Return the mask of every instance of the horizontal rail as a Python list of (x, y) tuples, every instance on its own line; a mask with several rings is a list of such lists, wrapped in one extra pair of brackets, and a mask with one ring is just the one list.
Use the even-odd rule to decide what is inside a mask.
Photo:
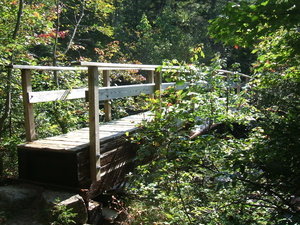
[[(188, 70), (182, 68), (184, 67), (178, 66), (167, 66), (155, 65), (133, 64), (129, 64), (111, 63), (89, 62), (81, 62), (77, 63), (74, 63), (72, 67), (52, 66), (43, 66), (21, 65), (10, 65), (6, 68), (17, 69), (39, 70), (54, 71), (87, 71), (89, 66), (95, 66), (99, 68), (97, 69), (101, 71), (106, 70), (141, 70), (154, 71), (160, 68), (163, 71), (173, 71), (171, 70), (177, 71), (184, 70), (181, 72), (191, 72)], [(217, 74), (222, 75), (222, 73), (227, 74), (232, 74), (236, 73), (231, 71), (220, 69), (218, 71), (217, 69)], [(241, 73), (238, 72), (237, 74), (243, 77), (251, 79), (251, 76)]]
[[(233, 74), (234, 74), (236, 73), (231, 71), (225, 70), (220, 69), (216, 71), (218, 72), (218, 73)], [(251, 76), (238, 72), (235, 74), (239, 74), (237, 75), (247, 78), (249, 78), (250, 80)], [(223, 74), (219, 74), (221, 75)]]
[(85, 92), (87, 91), (87, 87), (82, 89), (62, 90), (47, 91), (29, 92), (28, 91), (28, 95), (27, 95), (29, 103), (36, 103), (45, 102), (56, 101), (65, 100), (84, 99), (85, 97)]
[[(150, 94), (154, 93), (155, 89), (155, 84), (145, 84), (139, 85), (141, 84), (137, 84), (135, 85), (113, 86), (111, 87), (100, 87), (99, 90), (99, 100), (107, 100), (119, 98), (137, 96), (143, 94)], [(85, 99), (88, 99), (88, 94), (87, 92), (87, 98)]]
[(6, 67), (9, 68), (13, 69), (30, 70), (36, 70), (53, 71), (71, 71), (82, 70), (86, 70), (89, 68), (85, 67), (69, 67), (51, 66), (40, 66), (22, 65), (10, 65)]
[[(119, 98), (137, 96), (143, 94), (153, 94), (155, 91), (155, 84), (137, 84), (135, 85), (125, 85), (121, 86), (103, 87), (99, 87), (99, 101), (101, 101)], [(88, 99), (88, 88), (81, 88), (83, 89), (61, 90), (47, 91), (29, 92), (27, 93), (28, 103), (37, 103), (55, 101), (67, 100), (84, 99)], [(178, 90), (183, 89), (187, 87), (188, 83), (186, 83), (180, 86), (176, 85), (176, 83), (162, 83), (162, 90), (167, 88), (173, 86)]]

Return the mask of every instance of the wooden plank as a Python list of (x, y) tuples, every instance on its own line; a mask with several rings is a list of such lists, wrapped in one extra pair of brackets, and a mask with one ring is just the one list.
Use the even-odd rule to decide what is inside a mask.
[(22, 85), (23, 101), (24, 111), (25, 123), (26, 141), (32, 141), (37, 138), (36, 137), (35, 127), (34, 118), (34, 110), (33, 105), (26, 96), (28, 92), (32, 91), (31, 80), (31, 71), (27, 69), (25, 71), (23, 68), (22, 73)]
[[(76, 151), (79, 149), (89, 145), (89, 128), (83, 128), (79, 130), (72, 131), (68, 133), (33, 141), (22, 145), (22, 148), (38, 148), (51, 150), (55, 151), (56, 150), (63, 151), (61, 150)], [(109, 122), (99, 126), (99, 142), (105, 143), (109, 140), (117, 138), (123, 135), (127, 132), (130, 133), (135, 131), (139, 129), (138, 126), (143, 120), (149, 120), (153, 117), (152, 112), (146, 112), (134, 115), (133, 115)], [(74, 148), (74, 146), (78, 146), (78, 148)]]
[(28, 93), (28, 98), (30, 103), (34, 103), (45, 102), (63, 100), (82, 99), (86, 98), (85, 97), (85, 92), (87, 91), (87, 87), (82, 89), (63, 90), (47, 91), (31, 92), (30, 90)]
[(109, 63), (91, 62), (79, 62), (78, 64), (81, 66), (92, 66), (101, 68), (102, 67), (118, 68), (125, 69), (129, 69), (146, 70), (155, 70), (160, 65), (152, 65), (134, 64), (129, 64), (113, 63)]
[(185, 82), (184, 84), (179, 86), (178, 84), (177, 86), (175, 82), (171, 82), (169, 83), (162, 83), (161, 85), (161, 89), (164, 90), (168, 88), (169, 87), (175, 87), (176, 90), (182, 90), (186, 88), (187, 86), (188, 88), (189, 82)]
[(77, 147), (81, 149), (85, 146), (82, 145), (84, 145), (88, 146), (88, 143), (78, 143), (70, 141), (64, 140), (48, 140), (44, 139), (41, 141), (30, 142), (30, 143), (26, 145), (26, 147), (45, 148), (49, 149), (49, 150), (53, 149), (54, 150), (58, 149), (61, 150), (67, 150), (71, 152), (78, 149), (74, 149), (74, 147)]
[(90, 146), (90, 174), (92, 182), (100, 180), (101, 177), (100, 172), (100, 153), (99, 130), (99, 93), (98, 95), (99, 89), (99, 79), (98, 68), (96, 67), (89, 67), (88, 70), (89, 95), (89, 128)]
[(144, 84), (142, 85), (138, 84), (136, 85), (131, 85), (117, 86), (106, 88), (100, 88), (99, 93), (99, 100), (106, 100), (125, 97), (137, 96), (143, 93), (144, 94), (148, 94), (153, 93), (154, 89), (154, 84)]
[(160, 71), (168, 71), (172, 72), (176, 71), (189, 72), (191, 71), (187, 70), (180, 66), (169, 66), (155, 65), (135, 64), (131, 64), (111, 63), (91, 62), (80, 62), (73, 65), (79, 65), (84, 67), (89, 66), (93, 66), (98, 67), (99, 71), (100, 70), (105, 68), (105, 70), (138, 70), (155, 71), (159, 68)]
[[(6, 68), (17, 69), (39, 70), (49, 70), (60, 71), (65, 70), (69, 71), (84, 70), (88, 70), (87, 66), (97, 66), (99, 70), (133, 70), (131, 69), (142, 70), (154, 71), (158, 68), (161, 68), (161, 71), (166, 71), (170, 70), (173, 71), (184, 70), (180, 72), (191, 72), (179, 66), (166, 66), (162, 67), (161, 65), (155, 65), (133, 64), (128, 64), (110, 63), (88, 62), (80, 62), (78, 63), (74, 63), (74, 65), (80, 65), (78, 66), (69, 67), (49, 66), (42, 66), (20, 65), (10, 65)], [(217, 70), (217, 73), (233, 73), (233, 72), (225, 70), (219, 69), (221, 70)], [(241, 76), (249, 79), (252, 77), (251, 76), (241, 73), (237, 73)]]
[(85, 145), (89, 144), (88, 140), (84, 139), (83, 140), (79, 140), (76, 136), (73, 138), (59, 138), (59, 135), (58, 137), (50, 139), (50, 138), (39, 140), (35, 141), (34, 143), (40, 144), (39, 143), (43, 144), (47, 144), (48, 143), (53, 145), (54, 148), (56, 144), (58, 144), (62, 146), (64, 145), (67, 149), (68, 146), (72, 148), (72, 147), (77, 146)]
[(56, 144), (54, 148), (53, 144), (55, 143), (45, 143), (29, 142), (29, 143), (22, 145), (21, 145), (17, 148), (22, 149), (35, 150), (39, 151), (43, 151), (60, 152), (71, 153), (79, 151), (83, 149), (81, 146), (68, 146), (64, 145)]
[(45, 70), (58, 71), (65, 70), (69, 71), (80, 70), (87, 70), (87, 67), (67, 67), (51, 66), (39, 66), (23, 65), (11, 65), (7, 67), (14, 69), (37, 70)]
[[(154, 92), (154, 84), (145, 84), (141, 85), (137, 84), (138, 85), (127, 85), (119, 86), (107, 87), (103, 87), (99, 88), (98, 95), (99, 93), (99, 100), (107, 100), (125, 97), (136, 96), (140, 95), (142, 93), (146, 94), (150, 94)], [(86, 95), (89, 96), (89, 91), (87, 91)]]
[[(141, 93), (146, 94), (154, 94), (154, 83), (148, 84), (142, 84), (132, 85), (116, 86), (112, 87), (108, 86), (99, 88), (99, 101), (104, 100), (106, 101), (110, 99), (120, 98), (124, 97), (137, 96), (141, 94)], [(29, 103), (36, 103), (53, 101), (66, 100), (83, 99), (86, 97), (87, 87), (82, 89), (62, 90), (47, 91), (43, 91), (35, 92), (29, 91), (27, 95), (28, 95)], [(178, 86), (174, 83), (162, 83), (162, 89), (165, 89), (171, 86), (175, 86), (177, 90), (183, 89), (187, 87), (188, 83), (183, 84), (185, 85)], [(110, 111), (107, 107), (107, 113)], [(105, 121), (111, 121), (111, 114), (110, 116), (110, 120)]]

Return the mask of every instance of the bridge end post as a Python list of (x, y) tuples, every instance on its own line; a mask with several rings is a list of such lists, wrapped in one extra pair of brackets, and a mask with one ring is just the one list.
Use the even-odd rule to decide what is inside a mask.
[(89, 152), (90, 164), (90, 174), (92, 182), (100, 180), (101, 176), (100, 155), (100, 149), (99, 126), (99, 78), (98, 67), (94, 66), (90, 66), (88, 69), (88, 84), (89, 92), (88, 96), (89, 100), (89, 128), (90, 148)]
[(31, 77), (31, 70), (27, 69), (23, 69), (21, 70), (22, 84), (22, 89), (23, 99), (25, 127), (26, 141), (30, 142), (36, 139), (35, 125), (34, 118), (34, 112), (33, 103), (30, 103), (30, 96), (28, 96), (28, 92), (32, 92)]

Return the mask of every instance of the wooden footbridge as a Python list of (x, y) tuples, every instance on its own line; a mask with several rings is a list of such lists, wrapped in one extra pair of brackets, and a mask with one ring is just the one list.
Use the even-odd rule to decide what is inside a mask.
[[(102, 190), (106, 190), (112, 187), (122, 180), (123, 176), (132, 166), (132, 159), (135, 155), (138, 146), (128, 141), (128, 135), (139, 130), (138, 125), (144, 120), (151, 120), (152, 116), (150, 112), (146, 112), (130, 116), (117, 120), (111, 120), (111, 108), (109, 100), (119, 98), (149, 94), (153, 98), (155, 91), (159, 92), (167, 87), (177, 85), (174, 83), (162, 83), (162, 71), (177, 72), (190, 72), (178, 67), (163, 67), (156, 65), (122, 64), (87, 62), (82, 62), (73, 67), (34, 66), (14, 65), (10, 69), (21, 69), (26, 137), (26, 143), (18, 146), (19, 166), (19, 175), (20, 179), (36, 182), (75, 188), (87, 188), (94, 182), (99, 182)], [(84, 99), (88, 102), (89, 108), (89, 127), (52, 137), (36, 140), (36, 136), (34, 117), (34, 104), (41, 102), (57, 101), (62, 100), (71, 100), (73, 99)], [(88, 87), (86, 88), (67, 90), (33, 91), (31, 83), (33, 70), (46, 71), (63, 71), (86, 70), (88, 78)], [(143, 70), (148, 72), (147, 84), (114, 86), (110, 86), (110, 72), (117, 70)], [(106, 123), (99, 126), (99, 101), (104, 101), (104, 110)], [(218, 71), (226, 76), (230, 76), (231, 72), (227, 71)], [(102, 72), (103, 84), (99, 85), (99, 76)], [(186, 84), (175, 88), (181, 89), (187, 86)], [(242, 75), (248, 80), (250, 76)], [(238, 92), (241, 86), (236, 86)]]

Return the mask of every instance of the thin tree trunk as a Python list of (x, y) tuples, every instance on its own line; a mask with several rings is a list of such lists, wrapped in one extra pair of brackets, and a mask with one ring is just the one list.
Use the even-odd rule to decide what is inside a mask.
[[(56, 3), (56, 9), (57, 19), (56, 26), (55, 37), (53, 49), (53, 66), (57, 66), (57, 53), (58, 37), (59, 30), (60, 18), (60, 14), (59, 9), (60, 5), (58, 4), (60, 4), (59, 0), (57, 0)], [(57, 71), (54, 71), (54, 81), (58, 89), (59, 86), (58, 75)]]

